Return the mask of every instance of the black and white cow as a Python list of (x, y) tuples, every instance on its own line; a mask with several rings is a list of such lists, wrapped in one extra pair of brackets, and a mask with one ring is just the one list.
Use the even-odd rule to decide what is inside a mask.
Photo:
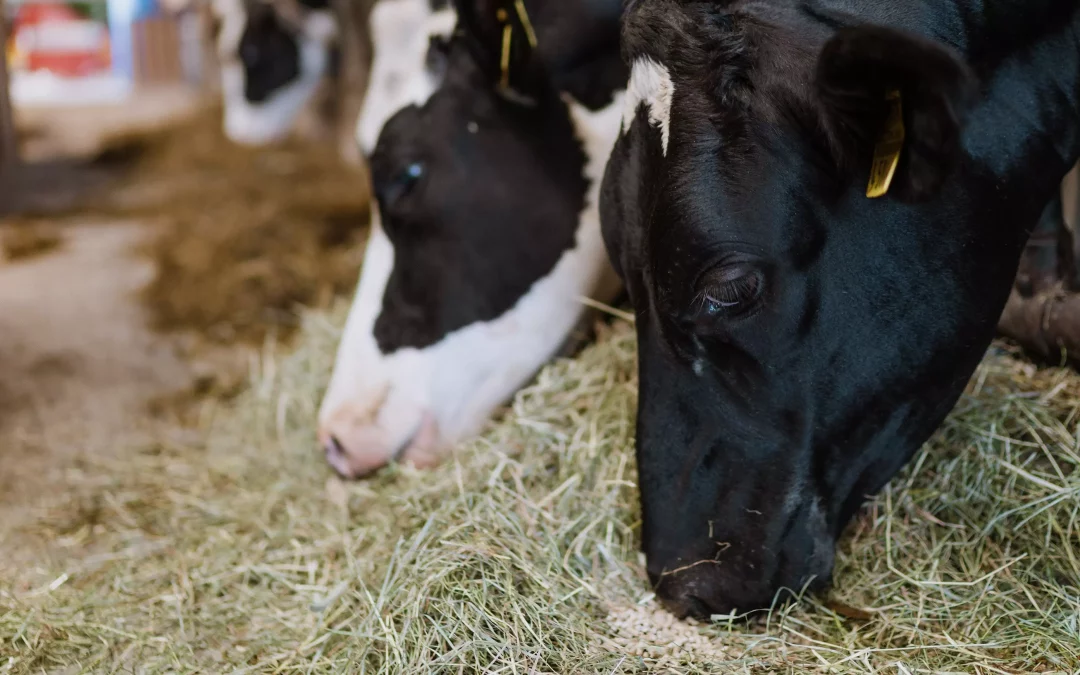
[[(621, 288), (608, 263), (600, 233), (598, 206), (599, 180), (619, 127), (627, 72), (618, 52), (618, 22), (622, 0), (525, 0), (528, 22), (520, 20), (513, 0), (460, 0), (460, 27), (449, 40), (432, 42), (442, 81), (432, 95), (397, 112), (384, 127), (369, 162), (378, 203), (356, 297), (341, 341), (334, 372), (319, 415), (319, 436), (330, 464), (344, 476), (361, 476), (399, 457), (421, 466), (436, 462), (450, 445), (477, 432), (498, 408), (559, 350), (585, 313), (582, 296), (608, 302)], [(510, 69), (501, 69), (504, 21), (511, 23)]]
[[(623, 47), (632, 69), (623, 128), (606, 172), (601, 204), (605, 242), (636, 308), (640, 377), (637, 449), (643, 507), (643, 547), (659, 597), (678, 615), (706, 615), (767, 607), (779, 590), (821, 585), (830, 578), (836, 538), (867, 496), (876, 493), (932, 434), (956, 402), (994, 335), (1028, 235), (1080, 151), (1080, 4), (1073, 0), (630, 0), (624, 20)], [(888, 193), (868, 199), (871, 165), (878, 147), (886, 178), (894, 154), (883, 143), (886, 120), (898, 102), (906, 132)]]
[(431, 77), (425, 78), (425, 57), (430, 35), (448, 35), (454, 24), (453, 12), (446, 8), (446, 0), (380, 0), (373, 6), (370, 0), (211, 0), (218, 22), (217, 41), (218, 57), (221, 64), (225, 135), (240, 144), (259, 145), (277, 141), (299, 128), (310, 137), (335, 137), (346, 159), (359, 161), (356, 136), (362, 139), (375, 135), (392, 113), (423, 95), (402, 88), (403, 82), (420, 83), (430, 93)]
[[(342, 17), (335, 12), (329, 0), (212, 0), (217, 24), (216, 39), (221, 70), (225, 134), (236, 143), (258, 145), (280, 140), (294, 130), (303, 113), (311, 115), (310, 134), (323, 134), (337, 122), (326, 118), (336, 114), (330, 83), (335, 78), (342, 63), (341, 40), (343, 34)], [(341, 4), (361, 6), (363, 0)]]

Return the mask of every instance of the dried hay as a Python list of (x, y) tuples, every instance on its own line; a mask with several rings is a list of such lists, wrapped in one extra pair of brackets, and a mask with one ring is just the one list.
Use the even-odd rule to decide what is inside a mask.
[(358, 170), (343, 165), (334, 147), (296, 141), (266, 148), (246, 148), (229, 142), (221, 131), (221, 109), (210, 105), (186, 120), (158, 128), (114, 135), (104, 141), (92, 164), (115, 174), (113, 189), (101, 191), (61, 212), (21, 214), (21, 220), (55, 222), (59, 219), (137, 219), (159, 224), (159, 231), (144, 251), (157, 265), (157, 274), (143, 295), (155, 326), (163, 330), (192, 329), (215, 342), (259, 344), (269, 335), (288, 335), (298, 324), (298, 307), (325, 307), (335, 295), (350, 291), (356, 283), (369, 214), (369, 198), (366, 179)]
[(70, 489), (30, 526), (53, 546), (38, 568), (0, 572), (0, 672), (144, 672), (595, 673), (870, 672), (1063, 673), (1080, 669), (1080, 562), (1078, 558), (1080, 377), (1068, 370), (1037, 370), (999, 351), (987, 357), (958, 408), (922, 453), (854, 523), (839, 550), (835, 588), (827, 598), (809, 598), (743, 623), (723, 616), (707, 626), (678, 623), (656, 609), (637, 554), (638, 507), (632, 450), (635, 380), (633, 331), (621, 323), (578, 358), (549, 366), (484, 437), (429, 474), (396, 467), (367, 482), (346, 485), (331, 477), (311, 439), (312, 422), (344, 311), (309, 317), (300, 350), (282, 359), (265, 355), (247, 393), (213, 417), (204, 443), (169, 439), (118, 461), (95, 461), (69, 470)]
[(18, 261), (38, 257), (57, 250), (63, 242), (62, 234), (57, 227), (49, 223), (32, 223), (11, 224), (0, 228), (0, 258), (9, 261)]

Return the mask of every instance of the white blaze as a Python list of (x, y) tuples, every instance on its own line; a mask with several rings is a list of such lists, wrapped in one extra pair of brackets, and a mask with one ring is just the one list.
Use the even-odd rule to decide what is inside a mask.
[[(595, 113), (568, 101), (576, 130), (587, 154), (585, 173), (590, 182), (585, 206), (579, 220), (574, 248), (565, 251), (549, 274), (539, 280), (506, 312), (494, 320), (475, 323), (450, 333), (435, 344), (422, 349), (404, 349), (385, 356), (378, 350), (372, 330), (381, 309), (383, 295), (394, 264), (393, 247), (377, 223), (373, 228), (358, 290), (343, 334), (332, 379), (320, 411), (320, 430), (339, 438), (348, 453), (366, 455), (365, 465), (378, 466), (387, 460), (414, 436), (426, 412), (437, 421), (441, 449), (478, 433), (491, 416), (557, 352), (585, 312), (582, 296), (609, 302), (621, 287), (607, 260), (601, 234), (598, 201), (602, 174), (619, 128), (622, 99), (621, 93), (609, 107)], [(349, 434), (370, 447), (349, 447)]]
[(370, 20), (371, 33), (374, 46), (374, 56), (368, 89), (358, 121), (356, 133), (361, 149), (367, 154), (372, 153), (385, 122), (399, 110), (411, 104), (423, 105), (439, 85), (425, 67), (430, 37), (434, 35), (450, 35), (456, 23), (456, 13), (449, 8), (432, 13), (428, 0), (380, 0), (372, 10)]
[(670, 118), (674, 87), (669, 71), (665, 66), (647, 57), (636, 59), (632, 66), (626, 97), (626, 104), (622, 120), (624, 132), (628, 131), (642, 103), (647, 106), (650, 123), (660, 128), (662, 139), (663, 153), (667, 154), (670, 135)]

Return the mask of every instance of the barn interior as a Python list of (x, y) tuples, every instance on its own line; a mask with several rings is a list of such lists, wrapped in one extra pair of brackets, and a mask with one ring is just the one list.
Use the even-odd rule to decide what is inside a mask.
[[(639, 520), (633, 446), (636, 381), (634, 329), (623, 314), (598, 326), (593, 345), (544, 369), (483, 434), (431, 471), (395, 465), (364, 481), (344, 482), (328, 468), (314, 439), (314, 421), (361, 264), (370, 207), (364, 172), (344, 163), (333, 145), (298, 138), (262, 148), (239, 147), (222, 134), (218, 84), (199, 9), (148, 3), (3, 1), (0, 39), (7, 45), (0, 95), (0, 673), (177, 672), (570, 673), (882, 672), (1071, 673), (1080, 669), (1080, 375), (1065, 362), (1037, 361), (1010, 341), (996, 341), (953, 414), (912, 463), (858, 516), (841, 542), (832, 589), (749, 616), (716, 616), (709, 624), (675, 621), (654, 600), (638, 550)], [(51, 26), (79, 46), (19, 38)]]

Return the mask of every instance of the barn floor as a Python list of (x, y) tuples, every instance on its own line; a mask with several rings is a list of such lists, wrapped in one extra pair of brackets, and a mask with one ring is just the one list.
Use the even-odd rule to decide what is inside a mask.
[[(107, 456), (163, 433), (157, 422), (147, 416), (147, 402), (191, 386), (192, 370), (179, 356), (177, 340), (151, 332), (137, 294), (153, 275), (152, 263), (134, 252), (149, 239), (145, 223), (91, 218), (74, 218), (43, 234), (20, 235), (16, 249), (10, 228), (0, 230), (0, 246), (10, 259), (0, 255), (0, 483), (0, 541), (4, 542), (3, 567), (13, 569), (26, 565), (36, 553), (33, 538), (17, 537), (13, 531), (32, 514), (28, 507), (42, 497), (64, 489), (65, 475), (86, 456)], [(159, 125), (192, 109), (194, 98), (188, 89), (156, 89), (122, 106), (36, 107), (20, 111), (20, 127), (25, 130), (22, 152), (26, 166), (0, 200), (0, 216), (30, 210), (65, 209), (109, 183), (109, 169), (83, 163), (110, 133)]]
[(252, 359), (249, 380), (237, 398), (201, 401), (184, 426), (151, 415), (146, 404), (190, 382), (192, 365), (181, 358), (180, 339), (148, 330), (143, 288), (155, 270), (132, 246), (155, 231), (144, 222), (66, 221), (58, 250), (0, 266), (0, 662), (0, 674), (108, 672), (635, 673), (1076, 673), (1080, 665), (1080, 376), (1071, 370), (1034, 367), (999, 345), (987, 357), (953, 416), (913, 463), (854, 523), (840, 548), (834, 590), (741, 622), (720, 616), (708, 627), (678, 623), (655, 607), (636, 551), (638, 520), (632, 438), (636, 390), (633, 331), (625, 323), (602, 329), (598, 344), (545, 370), (485, 436), (430, 473), (395, 467), (368, 481), (347, 485), (332, 476), (312, 441), (312, 424), (347, 306), (307, 311), (301, 333), (287, 350), (269, 344)]
[(395, 468), (369, 481), (347, 486), (330, 475), (311, 439), (311, 424), (345, 310), (328, 314), (312, 313), (294, 353), (263, 358), (249, 390), (208, 419), (200, 435), (154, 442), (127, 454), (86, 461), (68, 475), (65, 490), (38, 511), (32, 527), (49, 550), (0, 590), (0, 635), (8, 636), (8, 672), (133, 672), (804, 673), (1075, 673), (1080, 666), (1080, 562), (1077, 551), (1080, 504), (1080, 378), (1071, 371), (1035, 368), (999, 350), (988, 357), (957, 410), (921, 455), (856, 521), (841, 546), (833, 592), (741, 622), (718, 616), (711, 626), (680, 625), (655, 607), (636, 552), (637, 508), (631, 442), (635, 390), (633, 332), (620, 324), (578, 358), (549, 367), (482, 439), (430, 474)]
[(150, 333), (136, 294), (151, 276), (150, 264), (131, 253), (147, 232), (138, 224), (86, 224), (68, 229), (60, 251), (27, 261), (0, 266), (0, 371), (3, 375), (0, 403), (0, 447), (5, 448), (0, 486), (0, 507), (12, 507), (48, 491), (82, 454), (103, 454), (133, 442), (145, 442), (146, 401), (186, 386), (191, 375), (167, 339)]
[[(88, 463), (123, 460), (130, 452), (186, 434), (210, 400), (232, 394), (245, 377), (250, 356), (262, 348), (265, 338), (289, 331), (291, 304), (355, 283), (354, 211), (366, 212), (366, 197), (350, 183), (348, 200), (326, 197), (336, 187), (308, 190), (303, 198), (315, 204), (315, 217), (296, 205), (297, 200), (268, 199), (256, 216), (221, 203), (237, 190), (250, 202), (279, 189), (264, 177), (257, 160), (271, 158), (273, 179), (283, 170), (309, 171), (317, 179), (338, 164), (331, 151), (310, 153), (284, 148), (250, 154), (236, 148), (220, 137), (220, 114), (187, 88), (154, 88), (120, 104), (28, 107), (17, 111), (24, 164), (0, 194), (0, 587), (4, 589), (50, 552), (51, 543), (34, 524), (40, 504), (64, 493)], [(243, 278), (226, 273), (248, 262)], [(11, 644), (0, 630), (0, 655)], [(222, 322), (222, 317), (243, 319), (242, 326)], [(321, 209), (337, 220), (323, 225)], [(211, 280), (204, 279), (215, 266), (222, 268)], [(269, 272), (252, 274), (255, 262)], [(250, 308), (269, 307), (262, 315)], [(340, 282), (326, 282), (336, 272)]]

